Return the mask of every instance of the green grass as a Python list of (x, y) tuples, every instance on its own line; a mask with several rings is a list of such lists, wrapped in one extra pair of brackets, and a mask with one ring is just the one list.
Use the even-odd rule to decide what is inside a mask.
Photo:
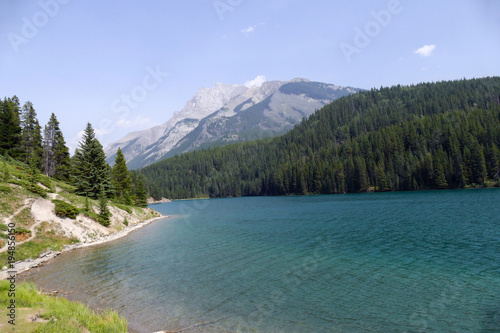
[[(90, 309), (85, 305), (79, 302), (72, 302), (60, 297), (53, 297), (38, 293), (34, 284), (24, 282), (16, 285), (16, 305), (18, 313), (16, 317), (16, 326), (3, 329), (2, 332), (33, 332), (48, 333), (71, 332), (78, 333), (87, 331), (94, 332), (101, 332), (118, 333), (127, 332), (127, 321), (112, 310), (105, 310), (101, 313)], [(0, 281), (0, 305), (4, 308), (8, 305), (10, 300), (7, 295), (10, 285), (9, 281)], [(30, 322), (25, 314), (35, 312), (48, 321), (43, 323)], [(28, 308), (37, 311), (25, 311)]]
[(0, 191), (0, 217), (6, 217), (10, 216), (13, 212), (23, 205), (23, 199), (29, 196), (32, 196), (31, 192), (21, 187), (17, 186), (11, 187), (12, 191), (9, 193), (5, 193)]
[(12, 188), (10, 186), (6, 185), (0, 185), (0, 192), (3, 193), (7, 193), (7, 194), (12, 192)]
[(116, 206), (116, 207), (125, 211), (130, 214), (132, 214), (132, 207), (127, 205), (115, 203), (113, 203), (112, 206)]
[(33, 193), (38, 195), (41, 197), (45, 198), (47, 195), (48, 191), (36, 184), (29, 183), (28, 181), (21, 179), (11, 179), (10, 178), (9, 183), (21, 186)]
[(59, 180), (53, 179), (52, 178), (53, 185), (59, 187), (60, 189), (69, 193), (75, 193), (75, 187), (65, 182)]
[(14, 229), (14, 233), (17, 234), (23, 234), (27, 233), (31, 234), (31, 231), (26, 229), (22, 227), (17, 227)]
[[(60, 237), (49, 231), (41, 233), (38, 233), (35, 239), (22, 244), (16, 246), (15, 259), (17, 261), (23, 261), (29, 258), (38, 258), (40, 254), (48, 250), (55, 251), (61, 251), (65, 245), (77, 243), (79, 241), (75, 238), (71, 239)], [(2, 252), (4, 253), (0, 253), (0, 268), (8, 264), (8, 256), (7, 252)]]
[(31, 215), (31, 209), (28, 207), (24, 209), (16, 215), (12, 219), (15, 224), (16, 224), (16, 228), (20, 228), (20, 226), (26, 227), (30, 227), (33, 223), (34, 225), (34, 220)]

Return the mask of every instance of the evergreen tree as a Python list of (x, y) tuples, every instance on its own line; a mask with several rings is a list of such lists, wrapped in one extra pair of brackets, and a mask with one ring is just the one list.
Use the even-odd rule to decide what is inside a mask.
[(143, 175), (139, 173), (137, 179), (137, 184), (135, 187), (135, 205), (143, 208), (147, 207), (147, 195), (145, 186), (144, 181), (144, 177)]
[(476, 138), (469, 134), (468, 141), (468, 146), (469, 150), (466, 159), (468, 169), (469, 173), (469, 181), (474, 184), (482, 185), (485, 181), (486, 175), (487, 175), (485, 159), (482, 146), (481, 146)]
[(363, 157), (358, 157), (356, 160), (356, 178), (357, 188), (359, 192), (365, 192), (369, 190), (370, 185), (365, 161)]
[(83, 196), (87, 196), (93, 199), (97, 199), (104, 190), (104, 197), (111, 197), (113, 193), (110, 176), (109, 167), (105, 160), (105, 155), (102, 146), (96, 138), (93, 127), (89, 122), (84, 131), (85, 132), (73, 159), (73, 165), (72, 172), (76, 193)]
[(387, 182), (386, 176), (385, 174), (383, 165), (377, 165), (375, 170), (378, 187), (378, 189), (377, 190), (382, 192), (387, 191), (389, 190), (389, 186)]
[(70, 169), (70, 161), (69, 150), (66, 144), (56, 116), (52, 113), (49, 121), (44, 130), (43, 152), (42, 163), (42, 169), (45, 175), (62, 180), (68, 180)]
[(10, 179), (11, 178), (9, 170), (6, 163), (3, 160), (2, 162), (2, 168), (1, 168), (3, 173), (2, 180), (4, 182), (8, 182)]
[(119, 202), (130, 205), (132, 203), (130, 198), (131, 184), (131, 177), (129, 171), (127, 167), (125, 158), (120, 148), (119, 148), (116, 155), (115, 159), (115, 163), (111, 171), (112, 181), (117, 199)]
[(45, 175), (51, 177), (55, 174), (55, 164), (53, 147), (54, 137), (54, 129), (53, 125), (49, 122), (44, 128), (43, 137), (43, 145), (42, 166), (42, 170)]
[(100, 184), (99, 199), (99, 209), (98, 222), (102, 225), (106, 227), (110, 226), (110, 218), (112, 215), (109, 210), (107, 201), (105, 188), (104, 184)]
[(36, 112), (31, 102), (26, 102), (23, 107), (22, 111), (21, 134), (21, 140), (20, 144), (23, 157), (23, 161), (27, 164), (40, 168), (41, 167), (41, 163), (43, 151), (42, 144), (41, 127), (38, 121)]
[(500, 178), (500, 151), (495, 144), (496, 143), (489, 144), (486, 150), (485, 155), (487, 170), (488, 177), (494, 180), (498, 181)]
[(442, 165), (438, 163), (439, 164), (435, 164), (434, 171), (434, 176), (435, 186), (440, 189), (444, 189), (448, 187), (448, 185)]
[(21, 128), (20, 123), (20, 105), (17, 96), (13, 96), (12, 98), (4, 98), (3, 102), (0, 99), (0, 154), (7, 154), (14, 158), (18, 158), (21, 155), (20, 148)]
[(90, 212), (90, 208), (89, 201), (88, 197), (85, 197), (84, 209), (86, 212)]

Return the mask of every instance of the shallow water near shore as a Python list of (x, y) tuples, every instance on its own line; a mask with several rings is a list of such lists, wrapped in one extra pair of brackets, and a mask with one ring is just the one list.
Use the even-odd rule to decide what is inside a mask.
[(157, 221), (119, 240), (63, 254), (42, 267), (24, 274), (24, 278), (47, 290), (62, 290), (69, 298), (81, 300), (97, 308), (113, 308), (128, 318), (130, 329), (138, 333), (189, 328), (187, 332), (500, 332), (500, 189), (476, 190), (437, 191), (286, 197), (265, 197), (180, 201), (150, 206), (166, 215), (175, 215), (170, 219)]

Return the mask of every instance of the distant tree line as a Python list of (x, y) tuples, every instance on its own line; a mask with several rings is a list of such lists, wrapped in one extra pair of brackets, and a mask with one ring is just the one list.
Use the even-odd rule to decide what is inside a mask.
[[(0, 100), (0, 154), (9, 156), (24, 163), (50, 177), (67, 182), (75, 186), (77, 194), (93, 199), (101, 199), (101, 210), (105, 209), (105, 202), (109, 199), (121, 204), (147, 207), (147, 191), (142, 173), (128, 171), (125, 159), (121, 151), (118, 151), (115, 164), (112, 169), (106, 162), (103, 147), (95, 136), (95, 132), (90, 123), (85, 128), (83, 137), (73, 157), (71, 157), (58, 121), (56, 115), (52, 113), (49, 121), (42, 130), (37, 118), (37, 114), (32, 103), (28, 101), (21, 107), (17, 96)], [(109, 216), (99, 221), (105, 225), (109, 222)]]
[(151, 195), (155, 198), (165, 197), (175, 199), (180, 198), (349, 193), (373, 191), (397, 191), (427, 189), (449, 189), (488, 186), (499, 186), (500, 168), (500, 77), (489, 77), (481, 79), (464, 80), (374, 89), (338, 99), (310, 116), (285, 135), (277, 138), (236, 144), (228, 146), (187, 153), (147, 166), (141, 170), (146, 179)]

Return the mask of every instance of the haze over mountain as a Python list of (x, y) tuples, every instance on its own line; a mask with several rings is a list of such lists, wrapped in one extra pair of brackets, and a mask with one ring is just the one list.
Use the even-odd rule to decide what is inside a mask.
[(105, 150), (107, 160), (110, 164), (114, 163), (114, 157), (119, 147), (123, 152), (130, 168), (139, 168), (176, 154), (198, 149), (275, 136), (283, 134), (310, 114), (339, 97), (358, 92), (360, 89), (310, 81), (305, 79), (294, 79), (289, 81), (268, 81), (259, 86), (231, 85), (217, 84), (212, 88), (201, 88), (192, 99), (188, 101), (183, 109), (175, 113), (173, 117), (163, 124), (147, 130), (134, 132), (111, 144)]

